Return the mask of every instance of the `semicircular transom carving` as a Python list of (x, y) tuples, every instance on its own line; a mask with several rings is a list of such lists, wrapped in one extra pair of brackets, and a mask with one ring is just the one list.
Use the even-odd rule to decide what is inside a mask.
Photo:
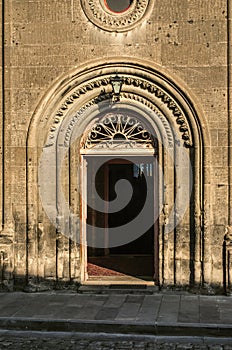
[(134, 117), (129, 116), (124, 114), (119, 114), (109, 113), (100, 121), (93, 125), (90, 131), (84, 137), (82, 141), (82, 150), (99, 149), (116, 149), (124, 148), (135, 149), (143, 149), (154, 150), (156, 147), (155, 142), (155, 138), (144, 126), (139, 120)]

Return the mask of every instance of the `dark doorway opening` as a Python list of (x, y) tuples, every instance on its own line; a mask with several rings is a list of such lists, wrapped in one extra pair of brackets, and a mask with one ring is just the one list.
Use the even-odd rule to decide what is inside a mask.
[[(155, 202), (157, 206), (159, 201), (155, 197), (155, 180), (154, 157), (136, 157), (133, 162), (120, 158), (111, 159), (100, 166), (95, 179), (91, 178), (91, 169), (98, 167), (98, 163), (103, 161), (98, 157), (88, 157), (88, 174), (87, 183), (88, 201), (87, 222), (91, 227), (91, 232), (88, 232), (89, 241), (87, 251), (87, 268), (89, 280), (103, 277), (116, 280), (122, 278), (133, 277), (148, 281), (154, 280), (155, 268), (155, 264), (156, 226), (154, 223)], [(143, 219), (152, 222), (148, 229), (141, 233), (140, 237), (134, 239), (125, 244), (113, 247), (100, 248), (96, 247), (91, 247), (91, 240), (94, 241), (94, 235), (95, 227), (104, 227), (106, 240), (110, 237), (112, 229), (116, 227), (122, 227), (136, 218), (144, 208), (148, 189), (152, 200), (152, 204), (147, 210)], [(92, 186), (96, 186), (96, 189), (100, 197), (109, 203), (115, 199), (117, 195), (115, 186), (120, 179), (128, 180), (131, 185), (133, 190), (131, 198), (128, 204), (121, 210), (111, 213), (107, 213), (107, 207), (104, 213), (97, 210), (95, 200), (93, 194)]]

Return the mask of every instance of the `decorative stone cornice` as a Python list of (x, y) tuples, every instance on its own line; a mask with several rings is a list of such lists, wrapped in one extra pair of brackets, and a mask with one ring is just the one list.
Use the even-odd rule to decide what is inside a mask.
[(109, 10), (105, 4), (104, 0), (81, 0), (81, 4), (84, 12), (88, 18), (93, 24), (102, 29), (106, 31), (113, 32), (124, 32), (132, 29), (143, 19), (147, 12), (150, 7), (153, 6), (154, 1), (146, 0), (134, 0), (128, 9), (124, 12), (119, 13), (115, 13)]
[[(129, 91), (132, 87), (137, 89), (146, 91), (151, 98), (145, 98), (141, 96), (143, 94), (133, 92), (122, 92), (121, 95), (127, 98), (139, 101), (147, 106), (151, 109), (157, 112), (158, 110), (156, 106), (155, 99), (160, 100), (169, 110), (173, 116), (184, 141), (184, 145), (188, 147), (192, 146), (191, 132), (186, 117), (181, 109), (170, 95), (165, 91), (154, 83), (141, 78), (130, 76), (126, 76), (124, 82), (125, 86), (123, 90), (127, 90), (126, 86), (130, 87)], [(103, 77), (105, 78), (95, 80), (81, 86), (70, 95), (61, 106), (54, 117), (53, 123), (50, 129), (49, 144), (53, 143), (53, 141), (57, 129), (70, 107), (74, 102), (76, 100), (87, 93), (95, 89), (104, 88), (108, 85), (110, 85), (110, 77)], [(87, 108), (106, 100), (111, 100), (111, 93), (103, 93), (92, 99), (86, 104), (82, 106), (78, 112), (74, 117), (74, 119), (78, 118)], [(172, 142), (172, 134), (166, 118), (162, 116), (162, 121), (165, 127), (168, 131), (167, 135), (170, 143)]]

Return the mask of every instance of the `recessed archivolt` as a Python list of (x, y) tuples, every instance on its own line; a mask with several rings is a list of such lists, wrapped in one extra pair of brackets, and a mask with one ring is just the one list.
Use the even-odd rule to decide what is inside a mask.
[[(122, 92), (121, 96), (132, 100), (136, 100), (145, 105), (155, 112), (160, 118), (167, 132), (168, 139), (171, 144), (172, 137), (173, 137), (167, 120), (160, 112), (155, 103), (155, 99), (161, 102), (165, 105), (176, 124), (186, 147), (192, 146), (192, 139), (190, 127), (186, 117), (180, 106), (178, 104), (168, 93), (154, 83), (138, 77), (129, 76), (125, 76), (123, 90), (133, 90), (134, 91), (138, 89), (138, 93), (132, 92)], [(110, 77), (104, 77), (104, 78), (91, 81), (86, 84), (84, 84), (77, 89), (70, 95), (69, 95), (56, 113), (51, 128), (47, 145), (53, 144), (58, 129), (62, 121), (75, 101), (79, 99), (88, 93), (96, 91), (100, 88), (107, 89), (111, 84)], [(110, 92), (108, 93), (103, 91), (103, 92), (82, 106), (73, 118), (69, 125), (74, 125), (76, 121), (87, 109), (94, 105), (106, 100), (111, 100), (112, 96)], [(140, 95), (143, 95), (142, 91), (145, 91), (150, 98), (146, 98)], [(67, 131), (67, 135), (66, 140), (71, 132), (69, 127)]]
[[(131, 100), (145, 107), (149, 110), (153, 112), (153, 118), (157, 123), (157, 118), (161, 124), (164, 130), (166, 138), (168, 142), (168, 145), (171, 149), (173, 146), (174, 138), (173, 133), (171, 127), (169, 123), (165, 117), (157, 107), (151, 102), (142, 97), (132, 93), (122, 93), (122, 101), (127, 105), (128, 103), (128, 110), (131, 109)], [(104, 103), (104, 101), (110, 101), (111, 94), (106, 94), (99, 97), (101, 98), (97, 97), (93, 99), (86, 104), (73, 116), (65, 129), (66, 129), (64, 137), (64, 145), (69, 148), (70, 144), (72, 135), (75, 125), (85, 116), (87, 110), (91, 115), (92, 109), (100, 103)], [(108, 108), (105, 109), (108, 111)], [(52, 145), (51, 143), (48, 145)], [(117, 106), (120, 107), (120, 105)]]
[(124, 98), (140, 102), (141, 103), (145, 106), (147, 107), (154, 112), (154, 115), (158, 117), (158, 118), (161, 122), (165, 130), (169, 146), (170, 147), (172, 148), (173, 146), (173, 134), (169, 123), (166, 118), (156, 106), (150, 101), (138, 95), (131, 93), (123, 93), (122, 95)]

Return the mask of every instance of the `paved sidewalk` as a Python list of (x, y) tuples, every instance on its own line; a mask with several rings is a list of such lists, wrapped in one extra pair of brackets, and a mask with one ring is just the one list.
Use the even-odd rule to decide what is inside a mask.
[(131, 294), (80, 294), (68, 292), (48, 292), (29, 294), (31, 293), (14, 292), (16, 293), (0, 293), (0, 329), (77, 332), (94, 332), (138, 334), (177, 336), (193, 336), (232, 337), (232, 297), (220, 296), (202, 296), (183, 293), (156, 293), (151, 295)]

